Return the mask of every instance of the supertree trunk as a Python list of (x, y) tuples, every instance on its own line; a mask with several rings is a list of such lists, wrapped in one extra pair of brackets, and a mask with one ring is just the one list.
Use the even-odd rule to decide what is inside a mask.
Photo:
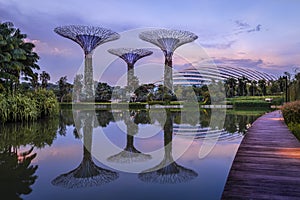
[(84, 74), (84, 88), (87, 102), (88, 101), (94, 101), (93, 96), (94, 98), (94, 91), (93, 74), (92, 57), (92, 53), (89, 53), (85, 55), (85, 59)]
[(166, 96), (168, 93), (169, 95), (168, 91), (173, 91), (173, 73), (172, 58), (172, 54), (169, 54), (165, 56), (165, 60), (164, 77), (164, 84), (166, 90), (168, 90), (164, 92)]

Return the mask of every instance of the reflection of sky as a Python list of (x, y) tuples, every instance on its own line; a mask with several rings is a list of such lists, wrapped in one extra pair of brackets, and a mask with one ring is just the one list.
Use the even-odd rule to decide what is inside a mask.
[[(67, 75), (71, 82), (83, 60), (83, 54), (80, 46), (57, 35), (52, 30), (57, 26), (69, 24), (77, 24), (98, 25), (112, 29), (118, 32), (126, 31), (131, 29), (149, 27), (162, 27), (188, 30), (197, 34), (199, 38), (196, 43), (204, 47), (210, 57), (220, 64), (236, 65), (244, 67), (255, 68), (263, 71), (270, 72), (280, 75), (285, 71), (292, 71), (293, 67), (300, 65), (298, 55), (300, 44), (299, 35), (300, 29), (298, 25), (299, 14), (298, 10), (300, 2), (296, 0), (290, 0), (287, 4), (285, 0), (247, 1), (223, 1), (191, 0), (181, 1), (177, 0), (172, 2), (155, 0), (151, 1), (98, 1), (94, 0), (90, 1), (68, 0), (63, 1), (55, 0), (46, 2), (35, 0), (20, 1), (14, 0), (0, 0), (0, 21), (11, 21), (24, 32), (28, 35), (28, 40), (34, 43), (41, 58), (39, 62), (42, 69), (50, 72), (53, 82), (57, 81), (61, 76)], [(110, 76), (120, 76), (121, 66), (113, 69)]]
[[(175, 152), (179, 150), (183, 146), (189, 145), (188, 149), (184, 153), (176, 162), (180, 165), (186, 168), (191, 169), (198, 173), (198, 177), (188, 182), (175, 185), (168, 185), (144, 183), (137, 178), (137, 174), (133, 173), (124, 173), (120, 172), (120, 177), (116, 181), (97, 187), (81, 189), (71, 189), (69, 190), (51, 185), (51, 181), (59, 175), (70, 171), (76, 168), (82, 160), (82, 144), (80, 140), (74, 138), (72, 126), (68, 126), (66, 136), (58, 136), (51, 147), (47, 147), (34, 151), (38, 154), (33, 163), (39, 166), (37, 171), (38, 179), (32, 187), (34, 191), (29, 195), (24, 196), (25, 199), (84, 199), (88, 196), (89, 199), (161, 199), (219, 199), (223, 189), (230, 167), (239, 144), (240, 140), (228, 142), (224, 141), (218, 143), (208, 155), (203, 159), (198, 159), (198, 153), (202, 144), (201, 140), (194, 141), (190, 144), (186, 138), (173, 136), (173, 157), (175, 157)], [(159, 131), (158, 133), (147, 139), (143, 138), (138, 138), (140, 133), (137, 134), (134, 144), (137, 149), (143, 152), (149, 152), (163, 147), (163, 132)], [(104, 135), (108, 138), (121, 149), (125, 147), (126, 134), (118, 127), (116, 123), (110, 123), (107, 127), (103, 128)], [(101, 128), (97, 127), (93, 134), (93, 150), (98, 149), (105, 154), (105, 147), (100, 145), (99, 137)], [(160, 162), (161, 160), (149, 162), (146, 168), (150, 168)], [(108, 167), (94, 159), (97, 165), (107, 169)], [(108, 152), (106, 158), (114, 153)], [(163, 154), (157, 158), (162, 159)], [(146, 125), (139, 125), (141, 128)]]

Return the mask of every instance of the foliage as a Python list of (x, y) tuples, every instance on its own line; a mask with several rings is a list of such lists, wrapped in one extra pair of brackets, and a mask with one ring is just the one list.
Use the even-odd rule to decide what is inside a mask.
[(103, 83), (99, 82), (97, 85), (95, 93), (95, 101), (98, 102), (107, 102), (111, 100), (112, 94), (112, 87), (107, 84), (108, 83)]
[(41, 86), (43, 87), (41, 88), (47, 88), (48, 82), (50, 79), (50, 74), (44, 71), (42, 71), (42, 73), (40, 75), (40, 79), (42, 82)]
[(285, 104), (282, 108), (282, 112), (284, 119), (287, 124), (292, 123), (300, 123), (300, 101), (294, 101), (296, 102), (292, 102)]
[(289, 128), (296, 137), (300, 140), (300, 101), (294, 101), (296, 102), (292, 102), (285, 104), (282, 108), (282, 113), (285, 121)]
[(249, 100), (245, 100), (241, 101), (237, 101), (233, 102), (234, 109), (235, 108), (270, 108), (270, 105), (272, 105), (268, 102), (256, 100), (257, 101)]
[(19, 29), (14, 28), (14, 24), (7, 22), (5, 23), (0, 23), (0, 82), (1, 88), (5, 88), (6, 91), (14, 92), (19, 83), (20, 78), (23, 78), (25, 80), (31, 80), (35, 78), (34, 70), (38, 70), (40, 68), (36, 63), (39, 58), (37, 54), (33, 52), (34, 44), (25, 41), (26, 35), (21, 33)]
[(43, 117), (52, 115), (57, 114), (59, 106), (56, 100), (55, 94), (51, 91), (47, 91), (43, 89), (42, 89), (26, 94), (20, 94), (20, 93), (12, 95), (10, 94), (0, 94), (0, 119), (3, 124), (7, 121), (26, 121), (35, 120), (40, 117)]
[(69, 94), (70, 94), (72, 86), (71, 84), (67, 82), (67, 76), (63, 76), (65, 77), (61, 77), (57, 82), (58, 86), (59, 86), (59, 90), (57, 95), (60, 102), (65, 102), (63, 101), (71, 100), (69, 99), (64, 98)]

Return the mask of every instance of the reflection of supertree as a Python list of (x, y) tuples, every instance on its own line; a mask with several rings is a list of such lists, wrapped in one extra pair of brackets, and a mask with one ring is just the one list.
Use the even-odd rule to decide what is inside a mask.
[(163, 51), (165, 58), (164, 80), (164, 85), (167, 89), (172, 91), (173, 87), (172, 66), (172, 57), (175, 50), (177, 48), (180, 46), (193, 41), (197, 39), (199, 37), (194, 34), (190, 32), (186, 31), (177, 30), (159, 29), (155, 30), (145, 31), (141, 33), (140, 33), (139, 37), (143, 40), (151, 43), (157, 46)]
[(109, 157), (107, 160), (111, 162), (121, 163), (125, 163), (142, 162), (151, 159), (151, 155), (141, 153), (141, 152), (137, 150), (134, 146), (134, 135), (137, 134), (138, 130), (138, 125), (134, 123), (134, 121), (136, 114), (133, 110), (130, 114), (128, 113), (124, 113), (125, 119), (124, 119), (127, 129), (127, 142), (126, 146), (123, 151), (115, 155)]
[(30, 187), (34, 183), (37, 178), (34, 174), (38, 167), (30, 165), (32, 160), (36, 157), (36, 153), (32, 154), (33, 147), (28, 151), (20, 153), (12, 152), (9, 150), (5, 150), (0, 153), (0, 175), (1, 173), (0, 180), (0, 189), (1, 197), (5, 197), (7, 199), (21, 199), (20, 195), (30, 194), (32, 190)]
[(91, 113), (86, 113), (83, 128), (84, 138), (83, 155), (83, 159), (79, 166), (75, 169), (67, 173), (61, 175), (54, 179), (52, 182), (53, 185), (61, 186), (67, 188), (77, 188), (97, 186), (105, 184), (117, 179), (119, 177), (118, 173), (99, 167), (93, 162), (91, 154), (92, 142), (93, 125), (94, 117)]
[(55, 28), (54, 31), (58, 34), (66, 38), (70, 39), (79, 44), (84, 51), (85, 57), (84, 80), (84, 84), (86, 95), (86, 100), (92, 100), (93, 92), (93, 77), (92, 56), (93, 50), (98, 46), (104, 43), (118, 39), (120, 37), (119, 34), (108, 29), (103, 28), (99, 27), (86, 26), (76, 25), (71, 25), (69, 26), (64, 26)]
[(146, 49), (141, 49), (123, 48), (120, 48), (116, 49), (109, 49), (108, 52), (115, 55), (120, 57), (122, 59), (127, 63), (127, 86), (130, 93), (133, 92), (133, 89), (137, 89), (138, 85), (137, 81), (135, 81), (134, 76), (134, 64), (140, 59), (144, 57), (148, 56), (152, 54), (152, 51), (150, 51)]
[(165, 153), (164, 158), (161, 163), (154, 167), (143, 172), (138, 175), (138, 178), (143, 181), (146, 182), (165, 184), (173, 184), (185, 182), (189, 181), (193, 179), (199, 175), (194, 171), (181, 166), (174, 161), (172, 155), (172, 145), (173, 123), (173, 116), (171, 116), (171, 112), (167, 111), (167, 118), (166, 122), (164, 126), (164, 143)]

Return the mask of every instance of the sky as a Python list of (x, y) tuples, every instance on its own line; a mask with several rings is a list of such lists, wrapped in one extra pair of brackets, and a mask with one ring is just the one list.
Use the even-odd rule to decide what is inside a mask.
[[(67, 76), (69, 81), (73, 81), (74, 76), (82, 65), (84, 58), (83, 52), (79, 45), (56, 34), (53, 29), (58, 26), (74, 24), (98, 26), (104, 27), (120, 33), (132, 30), (153, 27), (185, 30), (195, 33), (199, 38), (194, 42), (203, 48), (207, 54), (215, 63), (250, 68), (280, 76), (285, 72), (295, 73), (300, 66), (299, 56), (300, 52), (300, 28), (299, 24), (300, 16), (300, 0), (267, 0), (261, 1), (245, 0), (241, 1), (229, 0), (225, 1), (221, 0), (175, 0), (171, 1), (163, 0), (140, 1), (136, 0), (112, 0), (108, 1), (92, 0), (54, 0), (50, 1), (30, 0), (0, 0), (0, 22), (10, 21), (14, 23), (15, 27), (20, 28), (23, 33), (27, 34), (27, 41), (35, 44), (35, 50), (40, 56), (39, 64), (42, 70), (49, 72), (51, 77), (51, 82), (56, 82), (61, 76)], [(119, 79), (126, 71), (126, 66), (123, 62), (124, 67), (120, 66), (107, 70), (108, 74), (104, 80), (111, 83)], [(156, 52), (156, 59), (160, 58), (160, 52)], [(175, 67), (180, 67), (180, 63), (175, 63)], [(122, 62), (116, 61), (121, 66)]]

